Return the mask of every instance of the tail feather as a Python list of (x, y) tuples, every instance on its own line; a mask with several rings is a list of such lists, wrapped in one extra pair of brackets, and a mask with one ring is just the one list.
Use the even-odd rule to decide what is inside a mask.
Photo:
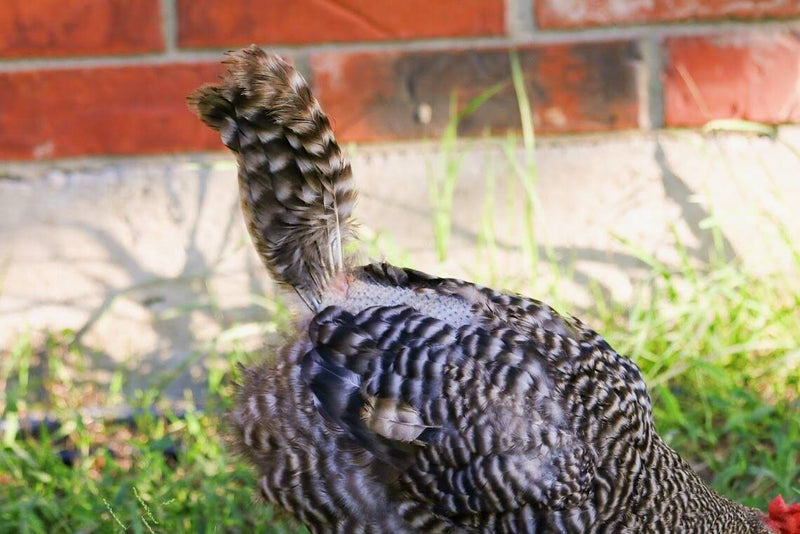
[(274, 279), (293, 287), (313, 310), (318, 307), (323, 292), (333, 277), (345, 268), (344, 243), (354, 235), (351, 213), (356, 200), (350, 165), (336, 141), (328, 119), (303, 78), (293, 67), (279, 57), (267, 54), (254, 45), (231, 54), (226, 61), (227, 74), (219, 84), (202, 87), (189, 96), (189, 104), (206, 124), (220, 133), (223, 143), (237, 155), (241, 203), (250, 234), (259, 253)]

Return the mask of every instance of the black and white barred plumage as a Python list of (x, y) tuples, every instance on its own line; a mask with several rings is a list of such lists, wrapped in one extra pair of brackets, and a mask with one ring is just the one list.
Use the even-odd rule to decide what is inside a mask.
[(190, 100), (206, 123), (220, 131), (225, 144), (237, 154), (243, 207), (254, 242), (274, 278), (298, 290), (310, 309), (298, 322), (292, 340), (271, 360), (246, 371), (233, 419), (240, 449), (259, 471), (259, 491), (266, 501), (290, 513), (314, 532), (597, 532), (620, 533), (665, 532), (742, 533), (770, 532), (761, 513), (716, 495), (658, 436), (652, 422), (650, 401), (640, 370), (577, 319), (560, 316), (543, 303), (451, 279), (443, 279), (385, 264), (348, 267), (340, 243), (352, 234), (348, 218), (355, 199), (349, 165), (336, 144), (328, 121), (300, 75), (284, 61), (251, 47), (230, 56), (227, 76), (221, 84), (200, 89)]
[(219, 131), (224, 144), (237, 155), (241, 206), (254, 243), (274, 279), (293, 287), (310, 307), (318, 307), (322, 291), (336, 273), (344, 270), (343, 245), (352, 235), (350, 216), (356, 197), (349, 161), (343, 155), (334, 137), (327, 118), (302, 77), (294, 68), (276, 56), (267, 56), (257, 48), (253, 47), (232, 55), (227, 59), (228, 75), (222, 84), (203, 87), (189, 97), (189, 102), (206, 124)]

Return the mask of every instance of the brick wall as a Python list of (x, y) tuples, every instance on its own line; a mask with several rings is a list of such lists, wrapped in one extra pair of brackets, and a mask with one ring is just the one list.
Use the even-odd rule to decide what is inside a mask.
[[(220, 149), (219, 140), (187, 112), (183, 98), (195, 87), (219, 75), (221, 52), (253, 42), (292, 57), (312, 82), (341, 139), (352, 141), (374, 141), (437, 136), (448, 119), (453, 94), (462, 103), (509, 77), (508, 49), (517, 48), (534, 106), (534, 120), (539, 132), (547, 134), (701, 125), (710, 119), (737, 117), (772, 123), (800, 122), (800, 0), (67, 0), (4, 0), (0, 9), (0, 160), (28, 160), (107, 154), (143, 154)], [(518, 127), (516, 100), (509, 84), (461, 126), (466, 135)], [(430, 120), (419, 121), (422, 109)]]

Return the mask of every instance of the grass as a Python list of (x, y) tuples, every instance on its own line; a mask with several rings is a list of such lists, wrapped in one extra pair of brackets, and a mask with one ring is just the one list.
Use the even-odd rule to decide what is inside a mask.
[[(24, 336), (0, 358), (0, 414), (4, 426), (0, 439), (0, 532), (252, 532), (296, 532), (297, 526), (275, 519), (268, 507), (254, 504), (254, 477), (249, 468), (225, 449), (224, 412), (231, 406), (238, 364), (260, 357), (235, 347), (237, 338), (253, 332), (278, 332), (286, 323), (286, 314), (279, 302), (261, 302), (270, 317), (261, 324), (233, 325), (202, 353), (202, 363), (208, 370), (201, 409), (190, 395), (179, 405), (165, 403), (159, 387), (135, 393), (119, 417), (101, 417), (86, 411), (86, 406), (102, 406), (110, 413), (124, 404), (125, 374), (117, 371), (107, 383), (99, 383), (92, 374), (92, 356), (82, 351), (73, 331), (52, 333), (41, 343)], [(800, 501), (800, 286), (800, 261), (793, 272), (768, 276), (749, 275), (736, 261), (724, 261), (721, 252), (700, 268), (688, 260), (667, 267), (629, 243), (630, 252), (650, 266), (650, 273), (633, 302), (610, 302), (599, 292), (583, 319), (606, 336), (618, 351), (632, 356), (645, 373), (653, 397), (655, 422), (662, 436), (720, 492), (743, 503), (763, 508), (779, 492), (789, 501)], [(503, 150), (525, 200), (525, 252), (530, 262), (530, 280), (515, 288), (549, 301), (559, 287), (541, 288), (537, 268), (551, 270), (550, 280), (568, 281), (569, 272), (560, 272), (553, 261), (541, 266), (531, 217), (535, 206), (535, 138), (531, 122), (523, 121), (522, 158), (512, 149), (518, 142), (506, 139)], [(456, 120), (442, 142), (444, 157), (431, 191), (436, 247), (441, 259), (446, 258), (453, 194), (460, 165), (455, 152)], [(494, 285), (505, 286), (500, 270), (490, 258), (496, 248), (494, 190), (498, 175), (490, 163), (479, 243), (488, 269), (480, 274)], [(389, 236), (366, 234), (368, 246), (413, 265)], [(512, 58), (513, 83), (523, 118), (531, 116), (520, 73)], [(61, 423), (30, 428), (25, 421), (42, 413), (53, 414)], [(787, 232), (782, 232), (791, 250), (798, 250)], [(481, 103), (480, 97), (468, 105), (461, 116)], [(558, 304), (561, 309), (574, 309), (568, 302)], [(717, 235), (719, 231), (712, 223), (707, 230)]]
[(788, 283), (782, 276), (756, 277), (745, 274), (738, 265), (721, 263), (706, 271), (653, 272), (649, 286), (631, 305), (614, 304), (594, 314), (600, 320), (595, 324), (619, 352), (632, 355), (646, 376), (654, 404), (654, 415), (659, 433), (720, 492), (746, 504), (761, 507), (774, 495), (781, 493), (789, 500), (796, 501), (800, 498), (800, 370), (800, 291), (787, 291)]
[[(222, 355), (208, 354), (206, 359), (215, 364), (209, 372), (203, 411), (198, 409), (189, 397), (181, 410), (164, 402), (159, 390), (137, 391), (128, 408), (118, 417), (94, 417), (83, 409), (86, 402), (99, 402), (113, 413), (123, 384), (114, 378), (107, 393), (98, 392), (99, 385), (71, 377), (88, 364), (87, 357), (72, 346), (73, 332), (51, 333), (44, 346), (34, 348), (29, 339), (22, 339), (3, 359), (0, 381), (6, 396), (2, 415), (6, 425), (0, 446), (0, 532), (221, 532), (245, 532), (268, 524), (267, 532), (293, 532), (297, 530), (275, 520), (267, 507), (253, 506), (255, 481), (252, 472), (226, 452), (222, 415), (233, 399), (234, 362), (247, 360), (246, 354), (235, 351)], [(62, 423), (26, 428), (24, 418), (45, 409)]]
[[(52, 334), (39, 347), (24, 338), (1, 359), (0, 382), (5, 399), (2, 416), (7, 426), (0, 442), (0, 532), (223, 532), (241, 532), (268, 525), (266, 532), (295, 532), (295, 526), (275, 520), (267, 506), (254, 506), (254, 477), (248, 468), (226, 451), (221, 414), (231, 405), (237, 362), (251, 360), (254, 356), (238, 350), (206, 355), (210, 368), (203, 411), (188, 397), (180, 410), (163, 402), (159, 390), (139, 391), (131, 402), (132, 416), (119, 422), (80, 414), (88, 399), (112, 408), (119, 403), (123, 382), (116, 374), (106, 392), (90, 381), (72, 378), (74, 369), (89, 369), (89, 358), (70, 344), (72, 332)], [(719, 263), (705, 270), (654, 267), (646, 288), (632, 304), (606, 303), (601, 298), (586, 319), (621, 352), (633, 355), (647, 377), (654, 401), (654, 412), (659, 432), (722, 494), (762, 509), (771, 497), (781, 492), (790, 502), (800, 500), (800, 302), (800, 292), (783, 277), (750, 277), (734, 263)], [(59, 417), (62, 426), (25, 431), (22, 419), (42, 409)]]

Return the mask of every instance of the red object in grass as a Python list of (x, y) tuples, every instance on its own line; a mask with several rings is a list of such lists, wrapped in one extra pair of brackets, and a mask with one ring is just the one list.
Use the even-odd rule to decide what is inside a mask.
[(778, 534), (800, 534), (800, 503), (787, 506), (782, 496), (775, 497), (768, 507), (768, 516), (765, 521), (768, 526)]

